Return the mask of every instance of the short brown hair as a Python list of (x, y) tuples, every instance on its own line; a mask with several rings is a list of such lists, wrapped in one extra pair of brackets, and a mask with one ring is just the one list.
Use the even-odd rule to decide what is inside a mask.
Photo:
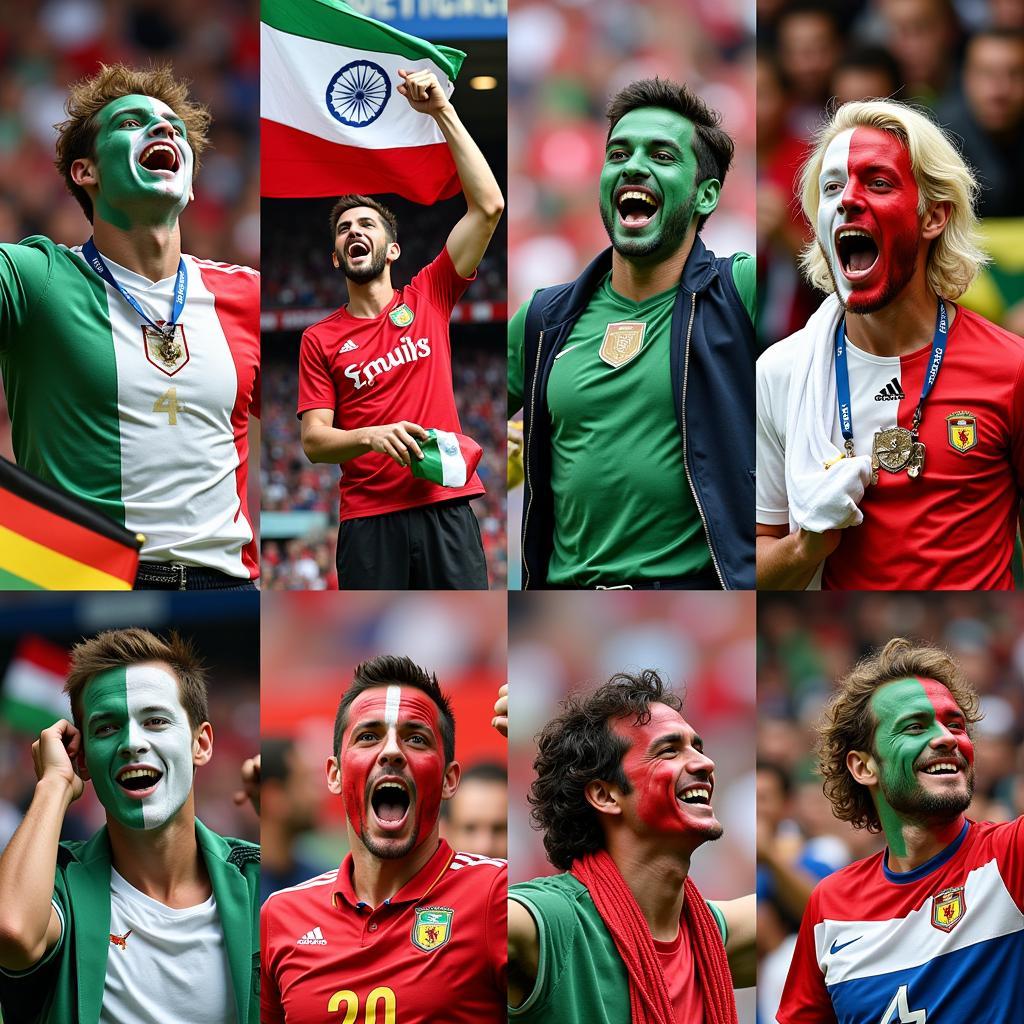
[(82, 208), (89, 221), (93, 221), (92, 203), (85, 189), (74, 183), (71, 177), (71, 167), (76, 159), (95, 157), (94, 148), (98, 131), (97, 114), (109, 103), (124, 96), (136, 94), (151, 97), (167, 104), (185, 124), (187, 139), (193, 153), (193, 180), (199, 168), (201, 156), (207, 145), (211, 117), (206, 106), (189, 101), (186, 81), (176, 79), (170, 64), (152, 66), (145, 69), (133, 69), (121, 64), (101, 65), (98, 74), (81, 80), (72, 86), (65, 107), (68, 118), (55, 126), (58, 132), (55, 164), (68, 189)]
[(980, 719), (978, 696), (955, 660), (944, 650), (925, 644), (915, 644), (904, 638), (893, 638), (880, 651), (861, 660), (838, 684), (838, 691), (829, 702), (820, 731), (818, 750), (820, 769), (824, 779), (823, 788), (837, 818), (872, 832), (881, 832), (881, 824), (868, 788), (855, 781), (846, 766), (847, 753), (854, 750), (874, 751), (873, 739), (877, 721), (870, 707), (870, 700), (878, 688), (886, 683), (913, 677), (935, 679), (949, 690), (970, 727)]
[(75, 725), (81, 728), (83, 693), (89, 682), (99, 673), (112, 669), (153, 661), (163, 662), (170, 666), (177, 678), (181, 702), (187, 714), (193, 732), (209, 717), (205, 668), (192, 643), (172, 630), (165, 639), (143, 628), (126, 628), (106, 631), (76, 644), (71, 653), (71, 668), (65, 687), (71, 703)]
[(398, 223), (397, 218), (391, 210), (373, 197), (357, 194), (347, 194), (338, 198), (330, 214), (330, 226), (332, 245), (336, 237), (338, 221), (341, 215), (349, 210), (360, 207), (367, 207), (377, 212), (382, 220), (390, 243), (397, 241), (398, 233)]

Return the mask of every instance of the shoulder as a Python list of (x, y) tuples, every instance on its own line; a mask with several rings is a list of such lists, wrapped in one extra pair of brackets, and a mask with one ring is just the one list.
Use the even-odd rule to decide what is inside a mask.
[[(1004, 355), (1012, 361), (1015, 368), (1024, 362), (1024, 338), (988, 320), (979, 314), (967, 308), (957, 305), (957, 316), (953, 326), (951, 342), (960, 336), (970, 339), (972, 348), (983, 345), (990, 350)], [(956, 324), (960, 325), (958, 332)]]
[(184, 254), (183, 255), (201, 275), (203, 284), (220, 299), (230, 300), (236, 298), (248, 305), (255, 299), (258, 305), (260, 282), (260, 276), (258, 272), (249, 267), (202, 259)]
[(212, 276), (223, 276), (228, 277), (239, 276), (246, 279), (254, 280), (258, 283), (260, 275), (258, 271), (247, 266), (231, 264), (223, 262), (199, 258), (184, 253), (185, 258), (191, 261), (196, 267)]
[(556, 874), (509, 885), (509, 898), (521, 903), (532, 910), (554, 913), (576, 913), (579, 906), (592, 901), (589, 892), (581, 882), (569, 873)]
[(324, 337), (331, 337), (339, 331), (341, 323), (347, 315), (345, 308), (340, 307), (336, 310), (305, 328), (302, 334), (303, 339), (318, 340)]
[(445, 870), (443, 881), (447, 889), (473, 896), (485, 897), (494, 887), (501, 887), (503, 896), (507, 886), (507, 863), (504, 859), (492, 858), (475, 854), (456, 852)]
[(310, 905), (330, 902), (330, 895), (336, 883), (338, 873), (338, 869), (334, 868), (295, 885), (278, 890), (270, 894), (264, 902), (261, 913), (270, 917), (287, 915)]
[(769, 346), (759, 357), (757, 361), (757, 372), (759, 377), (764, 377), (771, 380), (779, 380), (788, 379), (793, 365), (795, 356), (804, 342), (805, 334), (801, 330)]
[(814, 888), (808, 910), (817, 907), (819, 921), (823, 917), (837, 917), (842, 919), (849, 914), (843, 913), (865, 893), (876, 886), (879, 880), (884, 878), (882, 870), (883, 853), (879, 853), (854, 862), (824, 877)]

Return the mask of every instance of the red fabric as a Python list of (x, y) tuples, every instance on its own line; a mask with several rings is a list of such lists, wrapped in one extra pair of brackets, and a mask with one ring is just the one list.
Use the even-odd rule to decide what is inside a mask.
[[(470, 281), (459, 276), (446, 249), (406, 286), (397, 290), (391, 304), (377, 318), (354, 318), (343, 308), (304, 331), (300, 349), (298, 416), (312, 409), (334, 409), (334, 425), (344, 430), (408, 420), (424, 427), (462, 433), (453, 393), (449, 328), (450, 313)], [(371, 451), (344, 464), (340, 483), (342, 520), (381, 514), (485, 493), (475, 473), (463, 488), (444, 487), (418, 478), (386, 456)], [(391, 320), (390, 314), (405, 304), (414, 317), (400, 327)]]
[[(632, 1024), (691, 1024), (677, 1018), (653, 937), (635, 898), (607, 851), (599, 851), (575, 861), (570, 872), (586, 886), (622, 958), (629, 978)], [(703, 992), (705, 1024), (739, 1024), (727, 958), (717, 924), (695, 884), (688, 877), (684, 884), (684, 901), (680, 927), (688, 936), (691, 943), (696, 976)]]

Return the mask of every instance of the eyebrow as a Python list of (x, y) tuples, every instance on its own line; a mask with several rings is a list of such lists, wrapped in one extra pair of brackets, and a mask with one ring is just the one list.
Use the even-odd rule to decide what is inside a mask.
[[(682, 744), (684, 739), (683, 735), (679, 731), (671, 733), (665, 734), (658, 737), (649, 744), (647, 751), (651, 752), (659, 746), (667, 744)], [(703, 754), (703, 739), (699, 736), (694, 734), (690, 745)]]
[[(134, 115), (138, 117), (148, 117), (153, 116), (153, 111), (139, 107), (123, 108), (110, 116), (112, 121), (128, 115)], [(168, 121), (184, 125), (184, 123), (181, 118), (172, 111), (157, 115)]]
[[(680, 144), (674, 140), (670, 139), (659, 139), (650, 140), (649, 144), (651, 148), (661, 148), (668, 147), (680, 152), (682, 152), (682, 148)], [(608, 139), (606, 143), (606, 150), (616, 145), (621, 146), (633, 144), (633, 140), (628, 137), (616, 136)]]
[[(429, 722), (413, 719), (398, 724), (399, 730), (408, 730), (411, 728), (429, 732), (433, 732), (433, 729)], [(371, 720), (361, 720), (356, 722), (353, 726), (353, 732), (363, 729), (387, 727), (387, 723), (382, 719), (378, 718)]]

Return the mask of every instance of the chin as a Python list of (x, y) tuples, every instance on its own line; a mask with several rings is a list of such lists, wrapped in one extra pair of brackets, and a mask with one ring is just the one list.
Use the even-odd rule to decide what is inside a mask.
[(416, 848), (418, 837), (415, 832), (406, 837), (387, 837), (371, 836), (364, 830), (360, 837), (368, 852), (380, 860), (398, 860), (407, 856)]

